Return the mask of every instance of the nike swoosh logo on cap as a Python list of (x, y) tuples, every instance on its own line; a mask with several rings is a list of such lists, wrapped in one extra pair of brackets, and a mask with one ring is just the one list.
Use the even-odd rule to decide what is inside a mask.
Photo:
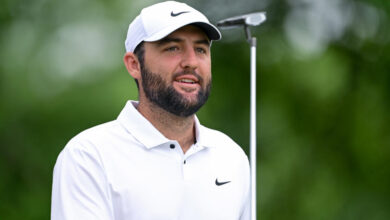
[(175, 17), (185, 13), (189, 13), (189, 11), (184, 11), (176, 13), (175, 14), (172, 10), (171, 15), (173, 17)]
[(218, 187), (219, 186), (226, 184), (231, 182), (232, 181), (219, 182), (217, 178), (215, 181), (215, 183)]

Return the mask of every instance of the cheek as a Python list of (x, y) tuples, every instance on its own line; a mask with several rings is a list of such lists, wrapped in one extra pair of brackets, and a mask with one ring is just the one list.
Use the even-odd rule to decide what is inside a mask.
[(211, 78), (211, 62), (209, 61), (205, 61), (207, 62), (202, 63), (201, 68), (202, 72), (204, 76), (204, 77)]
[(167, 75), (170, 73), (174, 72), (174, 71), (177, 66), (177, 61), (174, 60), (176, 59), (168, 59), (165, 57), (158, 57), (160, 58), (150, 59), (145, 63), (146, 68), (151, 72), (156, 73), (158, 73), (162, 75)]

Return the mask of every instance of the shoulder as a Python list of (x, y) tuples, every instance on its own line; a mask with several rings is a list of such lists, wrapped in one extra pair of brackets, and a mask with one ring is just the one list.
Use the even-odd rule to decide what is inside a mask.
[(213, 148), (214, 148), (218, 151), (223, 151), (234, 157), (244, 160), (247, 160), (247, 157), (245, 153), (241, 147), (230, 137), (224, 133), (220, 131), (206, 127), (201, 125), (200, 127), (202, 134), (203, 142)]
[(69, 140), (68, 142), (62, 151), (62, 153), (73, 153), (77, 152), (82, 153), (94, 154), (98, 153), (98, 148), (104, 143), (109, 143), (113, 138), (118, 135), (114, 135), (120, 133), (121, 129), (120, 124), (115, 121), (110, 121), (87, 129), (81, 132)]
[(91, 144), (108, 139), (116, 134), (120, 133), (122, 129), (120, 125), (117, 121), (110, 121), (87, 129), (81, 132), (72, 138), (68, 143), (68, 145), (71, 145), (83, 143), (89, 143)]
[(105, 152), (104, 148), (107, 147), (107, 143), (111, 143), (114, 136), (119, 136), (114, 134), (120, 132), (120, 125), (115, 121), (111, 121), (103, 124), (98, 125), (85, 130), (81, 132), (68, 141), (64, 148), (62, 149), (57, 158), (55, 168), (59, 173), (60, 170), (69, 169), (69, 167), (89, 167), (88, 169), (92, 169), (91, 167), (101, 167), (98, 169), (102, 169), (103, 165), (104, 158)]

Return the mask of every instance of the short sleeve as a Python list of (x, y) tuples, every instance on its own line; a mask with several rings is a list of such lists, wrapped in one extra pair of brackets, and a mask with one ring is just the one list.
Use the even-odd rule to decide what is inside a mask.
[(87, 143), (82, 144), (75, 141), (71, 141), (60, 154), (55, 164), (53, 175), (52, 197), (51, 216), (51, 220), (106, 220), (113, 219), (112, 208), (105, 173), (102, 164), (96, 151)]

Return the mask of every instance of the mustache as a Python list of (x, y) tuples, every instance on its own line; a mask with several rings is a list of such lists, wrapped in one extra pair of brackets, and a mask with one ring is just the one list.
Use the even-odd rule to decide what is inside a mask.
[(200, 85), (201, 84), (202, 84), (204, 80), (203, 81), (203, 77), (202, 77), (198, 74), (197, 74), (195, 70), (186, 70), (176, 73), (174, 73), (172, 77), (174, 79), (183, 75), (191, 75), (197, 78), (197, 79)]

